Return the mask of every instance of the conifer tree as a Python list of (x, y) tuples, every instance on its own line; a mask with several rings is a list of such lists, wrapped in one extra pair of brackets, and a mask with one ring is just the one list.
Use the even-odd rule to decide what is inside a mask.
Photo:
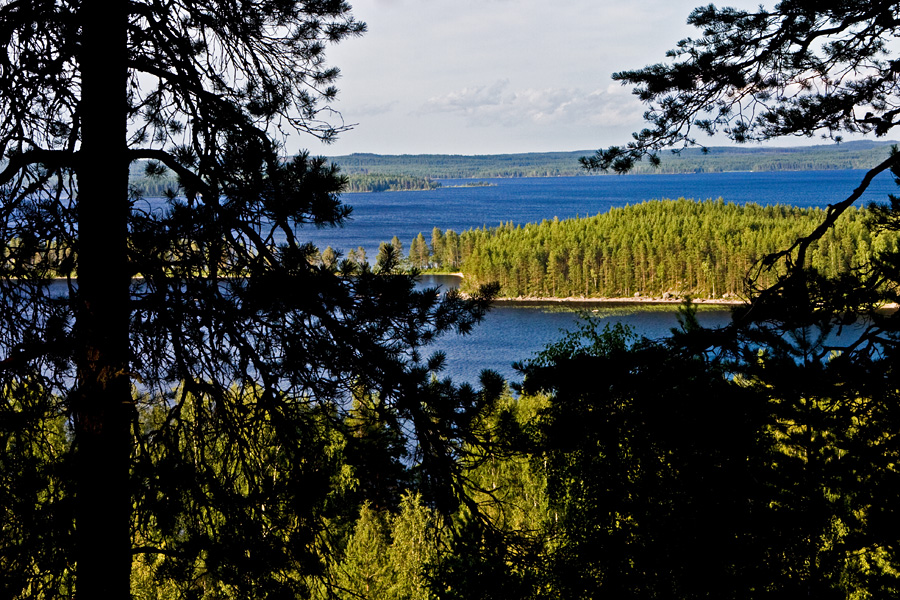
[(336, 270), (337, 266), (338, 259), (338, 255), (331, 246), (327, 246), (323, 252), (322, 250), (321, 256), (322, 266), (327, 269), (332, 270)]
[(444, 235), (440, 228), (434, 226), (431, 236), (431, 240), (430, 253), (434, 262), (437, 263), (441, 262), (445, 253), (444, 245), (445, 245)]
[(336, 568), (338, 586), (350, 597), (374, 600), (388, 597), (389, 590), (394, 586), (394, 576), (388, 553), (390, 542), (387, 527), (382, 518), (370, 505), (364, 503), (346, 549), (344, 558)]
[[(896, 365), (900, 336), (895, 317), (880, 309), (898, 299), (900, 258), (892, 251), (842, 265), (831, 250), (820, 255), (823, 267), (838, 266), (835, 276), (814, 271), (814, 249), (853, 226), (852, 206), (876, 175), (889, 169), (900, 179), (900, 153), (893, 151), (805, 232), (773, 252), (766, 250), (771, 237), (759, 234), (753, 241), (760, 255), (750, 276), (749, 305), (736, 310), (732, 324), (713, 331), (700, 327), (690, 305), (686, 306), (681, 329), (662, 342), (628, 340), (617, 332), (593, 333), (555, 345), (526, 368), (526, 389), (540, 389), (554, 394), (544, 425), (550, 470), (550, 495), (559, 501), (566, 540), (554, 552), (549, 571), (565, 597), (609, 595), (621, 598), (676, 597), (682, 598), (893, 597), (900, 591), (896, 528), (884, 524), (896, 520), (896, 473), (884, 464), (897, 456), (898, 429)], [(588, 168), (628, 171), (642, 158), (658, 161), (661, 150), (696, 145), (696, 133), (723, 134), (738, 142), (820, 134), (836, 140), (844, 133), (890, 134), (900, 122), (900, 86), (892, 43), (899, 30), (900, 3), (868, 0), (829, 3), (783, 0), (771, 9), (696, 8), (688, 19), (702, 34), (679, 42), (668, 62), (617, 74), (647, 106), (648, 125), (625, 147), (610, 147), (583, 161)], [(887, 204), (870, 207), (872, 231), (898, 231), (900, 202), (890, 196)], [(693, 276), (713, 276), (713, 266), (703, 262)], [(872, 247), (863, 234), (850, 247), (863, 250)], [(799, 210), (783, 208), (779, 217), (792, 220)], [(654, 243), (677, 241), (666, 233)]]
[(417, 237), (413, 239), (410, 245), (409, 255), (408, 259), (410, 264), (413, 268), (420, 269), (427, 268), (429, 261), (429, 253), (427, 244), (422, 233), (419, 233)]
[[(320, 2), (203, 0), (199, 2), (3, 1), (0, 5), (0, 148), (4, 162), (0, 167), (0, 390), (0, 448), (13, 455), (0, 465), (14, 495), (5, 522), (35, 522), (29, 529), (55, 532), (35, 537), (22, 528), (3, 526), (0, 553), (5, 597), (128, 598), (133, 553), (160, 559), (156, 577), (180, 582), (186, 595), (212, 590), (237, 597), (303, 594), (305, 574), (316, 571), (318, 515), (332, 489), (333, 456), (324, 450), (354, 386), (378, 389), (383, 418), (403, 420), (413, 432), (428, 423), (430, 444), (419, 455), (450, 453), (418, 402), (407, 402), (426, 377), (408, 362), (422, 344), (449, 327), (469, 328), (485, 306), (451, 297), (442, 306), (435, 291), (416, 292), (408, 277), (376, 278), (363, 267), (353, 279), (313, 265), (315, 249), (303, 242), (302, 225), (339, 225), (350, 212), (338, 199), (344, 180), (334, 167), (303, 153), (289, 161), (281, 157), (283, 134), (308, 135), (328, 141), (344, 128), (326, 121), (338, 71), (324, 60), (326, 46), (365, 31), (342, 0)], [(129, 165), (142, 160), (149, 178), (173, 171), (178, 181), (158, 206), (129, 191)], [(62, 419), (71, 424), (71, 444), (35, 453)]]

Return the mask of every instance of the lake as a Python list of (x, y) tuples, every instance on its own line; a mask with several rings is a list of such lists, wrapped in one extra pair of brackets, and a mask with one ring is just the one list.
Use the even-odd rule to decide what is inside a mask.
[[(362, 245), (372, 263), (380, 243), (397, 234), (407, 252), (411, 241), (421, 231), (429, 241), (432, 228), (453, 229), (458, 232), (471, 228), (492, 227), (507, 222), (522, 224), (547, 219), (597, 215), (613, 208), (655, 199), (676, 199), (681, 197), (700, 200), (721, 198), (733, 203), (786, 204), (802, 207), (821, 207), (846, 199), (859, 184), (865, 172), (860, 170), (834, 170), (836, 171), (751, 172), (675, 175), (616, 175), (576, 177), (477, 179), (494, 185), (474, 187), (447, 187), (464, 184), (471, 180), (438, 180), (446, 187), (429, 191), (392, 192), (345, 194), (342, 200), (354, 208), (350, 221), (342, 228), (307, 229), (303, 235), (322, 249), (329, 245), (344, 252)], [(890, 173), (883, 173), (875, 179), (859, 205), (886, 199), (887, 193), (898, 192)]]
[[(671, 329), (677, 326), (677, 306), (630, 303), (583, 303), (573, 304), (551, 303), (503, 303), (495, 304), (482, 323), (466, 336), (452, 334), (443, 337), (429, 347), (431, 352), (439, 350), (448, 354), (447, 368), (440, 376), (449, 376), (456, 382), (477, 383), (479, 374), (485, 368), (493, 369), (511, 381), (520, 379), (511, 364), (516, 361), (531, 358), (548, 344), (561, 338), (563, 331), (576, 329), (580, 319), (598, 319), (602, 325), (620, 322), (632, 327), (637, 334), (652, 338), (667, 336)], [(724, 306), (700, 305), (698, 309), (698, 320), (705, 326), (713, 327), (728, 324), (731, 310)], [(426, 275), (421, 277), (420, 284), (424, 286), (449, 288), (458, 285), (458, 277)]]
[[(448, 187), (465, 184), (468, 180), (440, 180), (444, 187), (433, 191), (347, 194), (343, 200), (354, 208), (353, 218), (344, 228), (309, 231), (309, 238), (321, 248), (329, 245), (345, 251), (363, 245), (371, 262), (380, 243), (397, 234), (407, 250), (410, 242), (420, 231), (430, 240), (431, 228), (462, 230), (511, 222), (521, 224), (547, 219), (594, 215), (618, 207), (653, 199), (677, 198), (710, 199), (720, 198), (733, 203), (786, 204), (803, 207), (821, 207), (846, 199), (858, 185), (866, 171), (842, 170), (838, 171), (754, 172), (676, 175), (644, 175), (538, 178), (478, 179), (495, 185), (474, 187)], [(512, 381), (518, 377), (511, 363), (529, 358), (562, 335), (561, 330), (573, 329), (581, 317), (600, 319), (603, 323), (622, 322), (634, 328), (638, 334), (653, 338), (665, 336), (677, 324), (676, 307), (633, 304), (597, 305), (528, 305), (498, 304), (469, 336), (445, 336), (431, 347), (446, 352), (449, 362), (444, 374), (459, 382), (475, 383), (482, 368), (494, 369)], [(889, 173), (876, 178), (858, 205), (881, 200), (898, 189)], [(700, 320), (707, 326), (725, 325), (731, 312), (723, 307), (701, 307)], [(454, 278), (423, 277), (423, 285), (453, 286)]]
[[(523, 224), (547, 219), (594, 215), (618, 207), (654, 199), (678, 198), (707, 199), (723, 198), (727, 203), (790, 204), (801, 207), (821, 207), (846, 199), (858, 185), (866, 171), (859, 170), (759, 172), (671, 175), (580, 176), (582, 177), (478, 179), (494, 185), (457, 188), (471, 180), (439, 180), (444, 187), (431, 191), (362, 193), (344, 195), (344, 202), (353, 207), (352, 219), (342, 228), (305, 229), (300, 235), (323, 249), (329, 245), (344, 252), (363, 245), (371, 262), (375, 259), (379, 243), (397, 235), (407, 251), (411, 240), (421, 231), (429, 239), (433, 227), (458, 231), (508, 222)], [(596, 306), (524, 305), (497, 305), (470, 336), (445, 336), (431, 347), (448, 353), (447, 374), (457, 381), (475, 383), (481, 370), (489, 367), (514, 380), (513, 362), (527, 358), (561, 336), (560, 330), (573, 328), (582, 313), (607, 322), (621, 321), (635, 328), (638, 334), (661, 338), (677, 325), (675, 306), (651, 307), (636, 304)], [(858, 205), (881, 200), (898, 189), (889, 173), (878, 175)], [(709, 327), (726, 323), (730, 312), (726, 307), (703, 308), (700, 320)], [(455, 285), (452, 279), (423, 278), (422, 285)]]

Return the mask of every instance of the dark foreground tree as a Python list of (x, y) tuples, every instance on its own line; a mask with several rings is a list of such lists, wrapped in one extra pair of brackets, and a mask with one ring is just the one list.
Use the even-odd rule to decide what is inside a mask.
[(694, 9), (687, 22), (701, 30), (701, 37), (683, 39), (668, 55), (673, 60), (636, 70), (615, 73), (612, 78), (633, 86), (635, 95), (648, 105), (647, 128), (634, 134), (634, 141), (623, 147), (612, 147), (582, 161), (590, 168), (627, 170), (644, 156), (655, 157), (664, 148), (698, 145), (696, 134), (724, 134), (738, 142), (766, 140), (778, 137), (823, 135), (838, 142), (843, 133), (886, 135), (899, 123), (897, 59), (891, 53), (890, 43), (897, 31), (900, 6), (894, 1), (858, 0), (829, 5), (801, 0), (784, 0), (770, 10), (749, 11), (710, 5)]
[[(669, 55), (672, 61), (614, 74), (614, 78), (634, 86), (634, 93), (649, 106), (645, 116), (649, 124), (627, 146), (604, 149), (581, 161), (590, 169), (626, 171), (644, 157), (657, 162), (663, 149), (698, 145), (695, 133), (723, 134), (738, 142), (768, 140), (779, 137), (821, 135), (839, 142), (844, 133), (888, 135), (900, 124), (900, 62), (891, 45), (900, 30), (900, 2), (865, 0), (826, 4), (796, 0), (784, 0), (770, 10), (749, 11), (708, 6), (695, 9), (687, 21), (702, 30), (702, 37), (683, 39)], [(821, 359), (840, 351), (842, 361), (885, 361), (897, 344), (896, 318), (877, 309), (898, 300), (900, 252), (891, 247), (875, 253), (874, 260), (837, 277), (822, 279), (809, 268), (809, 250), (834, 226), (839, 216), (858, 200), (875, 176), (890, 170), (900, 183), (900, 154), (895, 151), (863, 176), (856, 190), (848, 190), (847, 199), (829, 206), (821, 224), (787, 248), (763, 259), (748, 279), (749, 308), (740, 311), (729, 333), (751, 343), (779, 346), (787, 333), (809, 327), (827, 328), (860, 322), (859, 335), (845, 336), (846, 342), (827, 344)], [(889, 204), (874, 205), (871, 227), (898, 230), (900, 202), (891, 196)], [(761, 269), (778, 274), (775, 284), (764, 287), (755, 285)]]
[(556, 539), (547, 549), (544, 586), (559, 598), (585, 598), (606, 595), (618, 598), (837, 598), (892, 597), (900, 591), (896, 493), (900, 479), (892, 467), (900, 453), (900, 417), (895, 374), (860, 364), (817, 360), (812, 356), (823, 340), (810, 340), (811, 353), (797, 355), (790, 344), (746, 350), (732, 361), (698, 349), (695, 336), (704, 335), (689, 311), (686, 330), (663, 341), (638, 340), (623, 330), (600, 331), (596, 322), (554, 344), (526, 366), (526, 390), (552, 392), (552, 400), (539, 419), (539, 460), (546, 469), (551, 508), (558, 515)]
[[(809, 269), (808, 252), (879, 173), (889, 170), (900, 180), (900, 154), (894, 152), (867, 174), (845, 200), (829, 207), (823, 223), (788, 248), (763, 259), (748, 279), (748, 306), (736, 309), (731, 326), (706, 331), (689, 317), (684, 331), (663, 343), (626, 344), (619, 336), (595, 336), (553, 348), (526, 371), (526, 387), (554, 393), (543, 425), (552, 498), (562, 512), (563, 541), (552, 553), (549, 572), (564, 597), (592, 597), (607, 592), (619, 598), (793, 598), (894, 597), (900, 589), (895, 464), (899, 451), (896, 367), (900, 342), (897, 313), (882, 307), (900, 298), (900, 253), (888, 247), (868, 263), (828, 280)], [(837, 141), (843, 133), (887, 135), (900, 123), (900, 62), (890, 47), (900, 29), (900, 3), (873, 0), (832, 3), (784, 0), (770, 10), (747, 11), (709, 6), (696, 9), (689, 19), (703, 34), (679, 42), (669, 62), (616, 74), (648, 105), (648, 125), (628, 146), (608, 148), (582, 160), (587, 168), (625, 172), (644, 157), (656, 162), (664, 149), (697, 145), (696, 133), (723, 134), (738, 142), (820, 134)], [(876, 207), (872, 227), (898, 228), (900, 201), (891, 197), (889, 206)], [(774, 285), (755, 285), (760, 268), (775, 272)]]
[[(288, 133), (306, 133), (327, 140), (339, 131), (326, 120), (338, 71), (324, 63), (325, 45), (364, 31), (344, 1), (38, 1), (5, 0), (0, 7), (0, 112), (2, 257), (0, 261), (0, 427), (4, 493), (0, 548), (1, 596), (128, 598), (133, 553), (146, 557), (156, 579), (178, 582), (193, 595), (281, 596), (303, 593), (303, 577), (319, 570), (316, 545), (340, 470), (334, 451), (354, 393), (366, 389), (370, 413), (404, 438), (436, 489), (447, 490), (455, 445), (482, 396), (428, 395), (417, 349), (443, 330), (469, 328), (485, 308), (484, 296), (470, 301), (415, 289), (406, 277), (378, 277), (356, 264), (314, 266), (315, 249), (303, 243), (297, 228), (340, 224), (350, 212), (337, 199), (344, 181), (334, 168), (304, 155), (284, 162), (279, 144)], [(148, 175), (174, 171), (181, 187), (155, 203), (128, 192), (129, 165), (145, 160)]]

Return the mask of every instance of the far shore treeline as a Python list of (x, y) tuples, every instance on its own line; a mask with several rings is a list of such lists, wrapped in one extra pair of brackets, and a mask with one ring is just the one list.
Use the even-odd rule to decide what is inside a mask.
[[(786, 171), (868, 169), (880, 163), (893, 142), (888, 141), (861, 140), (804, 147), (768, 147), (756, 146), (695, 148), (685, 149), (677, 153), (667, 152), (660, 155), (661, 162), (657, 167), (647, 163), (638, 164), (631, 172), (637, 174), (673, 174), (751, 171)], [(541, 152), (489, 155), (445, 155), (429, 154), (403, 155), (355, 154), (330, 157), (331, 161), (338, 165), (343, 173), (351, 176), (384, 173), (441, 179), (504, 177), (532, 177), (581, 176), (590, 174), (579, 163), (579, 158), (592, 154), (592, 149), (567, 152)]]
[[(509, 223), (498, 227), (467, 230), (461, 233), (434, 228), (429, 239), (421, 233), (411, 241), (408, 252), (409, 266), (421, 270), (462, 272), (464, 291), (492, 281), (500, 282), (501, 297), (612, 297), (688, 295), (698, 298), (726, 298), (742, 296), (748, 274), (764, 256), (790, 246), (792, 242), (815, 228), (826, 217), (823, 209), (784, 206), (738, 205), (720, 200), (699, 202), (683, 199), (646, 202), (619, 208), (592, 217), (561, 220), (555, 219), (517, 227)], [(869, 262), (874, 254), (898, 250), (897, 232), (872, 232), (867, 226), (868, 210), (853, 208), (841, 217), (840, 227), (833, 228), (810, 249), (809, 264), (823, 275), (832, 279)], [(773, 273), (763, 273), (755, 283), (769, 286)]]
[[(396, 155), (358, 154), (330, 157), (348, 179), (344, 192), (362, 192), (430, 190), (442, 187), (435, 179), (577, 176), (589, 174), (579, 164), (579, 158), (592, 153), (588, 150), (565, 152), (545, 152), (490, 155)], [(639, 174), (674, 174), (749, 171), (783, 171), (869, 169), (879, 162), (893, 142), (861, 140), (856, 141), (806, 147), (712, 147), (705, 149), (690, 149), (664, 155), (659, 166), (647, 164), (638, 165), (632, 172)], [(130, 184), (145, 196), (162, 196), (179, 186), (172, 173), (160, 177), (145, 177), (145, 162), (139, 160), (132, 165)]]

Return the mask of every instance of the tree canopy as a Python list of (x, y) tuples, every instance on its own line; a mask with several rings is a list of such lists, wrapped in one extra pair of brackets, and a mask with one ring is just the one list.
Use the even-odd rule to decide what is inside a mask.
[[(699, 202), (684, 199), (653, 201), (613, 209), (592, 217), (547, 220), (514, 227), (511, 222), (497, 227), (466, 230), (460, 234), (433, 228), (430, 247), (422, 234), (412, 240), (409, 256), (412, 267), (462, 272), (461, 288), (476, 290), (481, 282), (498, 281), (501, 297), (570, 297), (599, 298), (648, 297), (737, 298), (744, 293), (748, 277), (758, 260), (787, 246), (821, 222), (827, 213), (821, 209), (803, 209), (783, 205), (763, 206), (752, 203), (740, 206), (720, 200)], [(852, 208), (838, 221), (839, 225), (810, 247), (809, 265), (819, 274), (833, 279), (871, 261), (876, 254), (895, 249), (898, 241), (895, 231), (872, 231), (869, 225), (873, 212)], [(778, 274), (764, 271), (754, 281), (759, 286), (774, 283)]]
[[(614, 74), (614, 78), (630, 85), (648, 109), (645, 115), (648, 127), (634, 134), (630, 144), (603, 149), (581, 161), (587, 169), (627, 171), (644, 157), (658, 163), (660, 151), (698, 145), (696, 134), (722, 134), (739, 143), (788, 136), (823, 136), (839, 141), (844, 133), (885, 135), (895, 128), (900, 94), (895, 74), (898, 67), (889, 43), (898, 30), (898, 3), (861, 0), (831, 5), (785, 0), (770, 9), (751, 11), (706, 6), (694, 9), (687, 21), (701, 30), (701, 37), (682, 39), (668, 55), (671, 61)], [(809, 295), (830, 296), (822, 301), (831, 309), (857, 312), (860, 307), (870, 307), (896, 300), (896, 285), (882, 285), (893, 269), (894, 252), (881, 253), (871, 263), (842, 279), (842, 292), (810, 272), (809, 249), (833, 228), (839, 216), (852, 206), (875, 176), (889, 170), (900, 176), (900, 154), (893, 152), (864, 175), (859, 186), (842, 201), (829, 206), (820, 224), (785, 248), (760, 260), (761, 272), (785, 267), (773, 285), (757, 286), (752, 314), (772, 316), (768, 311), (796, 313), (784, 307), (797, 306), (808, 312), (821, 304)], [(882, 206), (874, 208), (873, 228), (893, 229), (897, 213)]]
[[(484, 314), (487, 296), (438, 296), (437, 290), (416, 290), (410, 277), (377, 277), (359, 261), (315, 261), (316, 249), (303, 242), (300, 226), (339, 226), (350, 212), (338, 197), (346, 181), (335, 167), (304, 153), (285, 161), (281, 144), (289, 133), (329, 140), (345, 128), (331, 107), (338, 71), (324, 60), (327, 45), (364, 32), (345, 1), (215, 0), (196, 2), (5, 1), (0, 4), (0, 32), (6, 51), (0, 54), (0, 241), (0, 377), (4, 497), (0, 550), (3, 597), (128, 598), (134, 555), (159, 585), (167, 581), (185, 593), (248, 597), (303, 595), (308, 575), (322, 574), (320, 541), (343, 481), (339, 437), (364, 446), (347, 422), (353, 399), (402, 441), (369, 449), (396, 461), (405, 453), (434, 504), (453, 506), (455, 465), (472, 417), (486, 399), (473, 390), (429, 386), (428, 373), (440, 369), (440, 358), (425, 362), (420, 351), (434, 336), (451, 329), (465, 331)], [(171, 171), (178, 177), (160, 209), (129, 188), (128, 166), (145, 159), (148, 177)]]
[[(892, 523), (896, 430), (896, 355), (900, 340), (895, 308), (900, 287), (897, 249), (885, 248), (843, 273), (829, 276), (813, 269), (811, 248), (847, 222), (840, 220), (875, 176), (889, 169), (900, 184), (900, 156), (895, 149), (798, 239), (759, 259), (754, 272), (775, 274), (774, 279), (756, 278), (746, 292), (750, 304), (735, 310), (731, 325), (710, 331), (699, 326), (687, 307), (680, 331), (664, 342), (631, 341), (619, 333), (588, 331), (580, 339), (566, 340), (526, 367), (525, 388), (553, 393), (544, 423), (544, 455), (549, 462), (548, 490), (560, 510), (566, 540), (551, 554), (549, 571), (569, 597), (589, 597), (605, 591), (621, 597), (781, 597), (864, 598), (896, 596), (898, 547)], [(743, 10), (706, 6), (693, 10), (688, 21), (702, 30), (699, 37), (682, 40), (669, 55), (670, 61), (614, 75), (647, 104), (647, 126), (627, 145), (604, 149), (582, 161), (587, 168), (625, 172), (643, 157), (658, 162), (661, 151), (699, 145), (698, 134), (723, 134), (738, 142), (818, 135), (837, 140), (846, 133), (886, 135), (898, 124), (897, 60), (891, 45), (900, 27), (898, 2), (866, 1), (830, 3), (784, 0), (771, 9)], [(891, 196), (887, 203), (871, 206), (870, 230), (896, 231), (900, 202)]]

